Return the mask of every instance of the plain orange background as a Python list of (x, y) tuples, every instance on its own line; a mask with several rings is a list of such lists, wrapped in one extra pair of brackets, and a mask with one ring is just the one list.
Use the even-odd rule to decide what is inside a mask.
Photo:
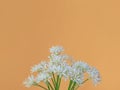
[[(0, 0), (0, 90), (42, 90), (35, 87), (29, 88), (25, 88), (22, 83), (25, 78), (29, 75), (29, 71), (30, 67), (37, 63), (41, 60), (45, 60), (49, 54), (49, 48), (54, 45), (61, 45), (65, 48), (65, 52), (73, 56), (77, 60), (81, 59), (98, 68), (101, 74), (102, 78), (102, 82), (95, 88), (90, 81), (83, 85), (79, 90), (120, 90), (120, 4), (119, 0)], [(65, 90), (66, 85), (64, 81), (61, 90)]]

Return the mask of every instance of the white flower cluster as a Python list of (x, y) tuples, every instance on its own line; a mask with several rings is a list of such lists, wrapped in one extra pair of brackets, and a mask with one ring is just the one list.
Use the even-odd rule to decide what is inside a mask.
[[(47, 58), (51, 61), (47, 62), (45, 62), (45, 61), (32, 67), (31, 70), (32, 75), (27, 78), (24, 82), (24, 85), (27, 87), (31, 87), (33, 85), (37, 85), (38, 83), (38, 86), (40, 82), (45, 82), (45, 84), (48, 80), (49, 81), (53, 78), (53, 74), (57, 76), (58, 76), (65, 78), (66, 81), (68, 79), (73, 81), (77, 83), (77, 85), (79, 85), (83, 84), (86, 80), (86, 78), (84, 76), (85, 73), (89, 74), (88, 75), (87, 81), (88, 80), (92, 79), (94, 84), (96, 85), (97, 84), (101, 81), (100, 75), (97, 69), (88, 65), (88, 64), (82, 61), (76, 61), (78, 62), (73, 61), (73, 59), (69, 56), (65, 54), (62, 54), (63, 50), (64, 51), (63, 47), (57, 46), (54, 47), (50, 48), (50, 53), (51, 53), (49, 57)], [(37, 75), (35, 76), (33, 76), (36, 71), (37, 73)], [(73, 64), (70, 64), (71, 62)], [(68, 63), (69, 61), (70, 63)]]
[(30, 86), (34, 85), (35, 81), (36, 83), (34, 76), (32, 75), (30, 76), (22, 83), (25, 84), (26, 87), (30, 87)]
[(54, 46), (50, 48), (50, 53), (53, 54), (59, 54), (64, 51), (63, 47), (59, 46)]

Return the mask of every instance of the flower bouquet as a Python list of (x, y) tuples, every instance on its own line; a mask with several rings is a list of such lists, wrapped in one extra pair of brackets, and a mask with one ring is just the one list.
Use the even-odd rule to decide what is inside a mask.
[[(48, 56), (48, 58), (49, 62), (44, 61), (36, 65), (31, 68), (31, 75), (23, 82), (26, 87), (37, 86), (44, 90), (58, 90), (60, 89), (61, 79), (69, 80), (68, 90), (77, 90), (81, 85), (85, 83), (89, 80), (92, 80), (93, 82), (93, 84), (97, 85), (101, 80), (99, 72), (95, 67), (93, 67), (82, 61), (78, 61), (78, 59), (75, 63), (75, 61), (72, 57), (67, 55), (62, 52), (64, 51), (63, 47), (59, 46), (55, 46), (51, 48), (50, 49), (50, 56)], [(42, 82), (44, 82), (46, 86), (43, 86), (39, 84)], [(87, 77), (85, 76), (86, 74), (87, 76)]]

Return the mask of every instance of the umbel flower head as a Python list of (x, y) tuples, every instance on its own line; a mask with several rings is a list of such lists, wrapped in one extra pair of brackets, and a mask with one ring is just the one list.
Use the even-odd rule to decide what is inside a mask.
[[(89, 65), (87, 63), (80, 60), (77, 60), (75, 63), (75, 60), (68, 55), (63, 53), (64, 50), (63, 47), (59, 46), (55, 46), (51, 48), (50, 49), (50, 56), (48, 56), (48, 58), (49, 62), (43, 61), (38, 64), (33, 66), (31, 69), (31, 74), (33, 75), (28, 76), (28, 77), (23, 83), (26, 87), (37, 86), (43, 89), (44, 90), (59, 90), (60, 88), (61, 79), (69, 80), (70, 82), (68, 86), (68, 90), (76, 90), (80, 87), (79, 86), (83, 84), (89, 80), (92, 80), (94, 85), (97, 85), (101, 80), (99, 71), (96, 68)], [(40, 86), (41, 82), (45, 83), (46, 87)], [(88, 77), (87, 78), (83, 75), (87, 74)], [(33, 73), (37, 73), (37, 75), (35, 74)]]
[(59, 46), (54, 46), (50, 48), (50, 53), (53, 54), (59, 54), (64, 51), (63, 47)]

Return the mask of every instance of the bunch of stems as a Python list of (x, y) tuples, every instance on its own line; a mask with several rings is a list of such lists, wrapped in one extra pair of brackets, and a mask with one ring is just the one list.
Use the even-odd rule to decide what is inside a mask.
[[(52, 78), (51, 79), (52, 82), (50, 83), (50, 81), (47, 81), (45, 83), (47, 87), (48, 88), (44, 87), (38, 84), (34, 84), (35, 86), (37, 86), (43, 89), (43, 90), (60, 90), (61, 79), (62, 77), (58, 75), (56, 76), (54, 75), (54, 73), (52, 73)], [(70, 80), (70, 82), (69, 82), (68, 90), (77, 90), (79, 88), (79, 85), (75, 82), (73, 80)], [(89, 78), (83, 81), (81, 84), (83, 84), (90, 79)], [(51, 84), (52, 83), (52, 84)]]

